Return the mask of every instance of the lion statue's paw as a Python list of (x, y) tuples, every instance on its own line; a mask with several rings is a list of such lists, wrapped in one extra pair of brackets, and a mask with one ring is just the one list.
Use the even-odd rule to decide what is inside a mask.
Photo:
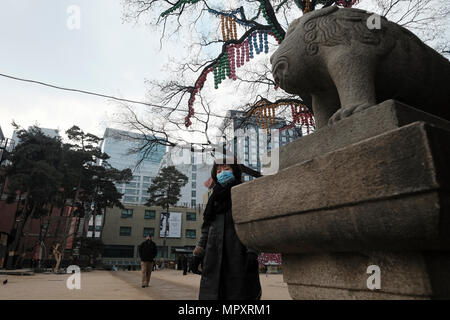
[(349, 117), (355, 113), (365, 110), (373, 105), (374, 104), (365, 103), (361, 104), (357, 104), (352, 106), (341, 108), (331, 116), (328, 122), (329, 125), (332, 125), (337, 122), (345, 118)]

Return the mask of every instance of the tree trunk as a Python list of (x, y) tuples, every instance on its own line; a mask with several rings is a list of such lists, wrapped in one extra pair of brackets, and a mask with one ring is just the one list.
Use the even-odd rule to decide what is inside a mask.
[[(61, 254), (61, 261), (63, 260), (67, 243), (67, 239), (70, 235), (66, 233), (70, 232), (70, 228), (72, 224), (72, 218), (74, 217), (73, 212), (73, 207), (70, 208), (72, 208), (65, 224), (64, 231), (64, 237), (62, 242), (62, 246), (60, 250)], [(73, 243), (74, 241), (75, 241), (78, 230), (80, 218), (79, 216), (75, 218), (78, 220), (76, 221), (74, 230), (72, 234), (73, 236)], [(73, 249), (73, 244), (72, 242), (72, 247)]]
[(20, 203), (22, 199), (21, 200), (22, 192), (21, 194), (20, 192), (19, 197), (16, 208), (14, 223), (14, 227), (16, 224), (16, 220), (18, 216), (19, 212)]
[(55, 258), (56, 262), (55, 269), (54, 267), (54, 271), (56, 274), (59, 270), (60, 264), (62, 259), (62, 255), (60, 249), (60, 245), (58, 242), (53, 248), (53, 254)]
[[(166, 210), (166, 214), (165, 223), (166, 223), (164, 232), (163, 245), (162, 251), (163, 265), (165, 268), (165, 262), (164, 251), (166, 247), (166, 241), (169, 229), (169, 205), (167, 205)], [(167, 255), (169, 258), (169, 253), (167, 249)]]
[(16, 221), (18, 217), (20, 198), (21, 200), (21, 193), (19, 196), (19, 202), (16, 208), (16, 212), (14, 224), (16, 227), (16, 231), (15, 236), (13, 241), (8, 247), (8, 254), (7, 269), (12, 269), (13, 267), (13, 263), (14, 257), (16, 254), (16, 250), (18, 246), (20, 238), (22, 234), (23, 228), (28, 217), (27, 213), (26, 212), (29, 200), (29, 196), (30, 188), (28, 188), (24, 206), (21, 213), (21, 218), (18, 225)]
[(96, 220), (96, 214), (95, 209), (94, 207), (94, 212), (92, 216), (93, 218), (93, 226), (92, 237), (94, 240), (95, 236)]
[(64, 213), (65, 206), (67, 199), (64, 199), (62, 207), (60, 211), (60, 213), (59, 217), (60, 217), (57, 222), (57, 225), (55, 229), (55, 233), (54, 235), (55, 239), (58, 239), (59, 231), (61, 223), (62, 218)]
[(49, 230), (51, 223), (52, 213), (54, 206), (54, 205), (52, 202), (50, 209), (48, 218), (46, 226), (43, 234), (41, 234), (42, 232), (43, 223), (41, 222), (40, 242), (39, 255), (39, 269), (41, 266), (41, 262), (43, 257), (42, 256), (42, 251), (44, 246), (45, 248), (45, 241), (47, 238), (49, 231)]

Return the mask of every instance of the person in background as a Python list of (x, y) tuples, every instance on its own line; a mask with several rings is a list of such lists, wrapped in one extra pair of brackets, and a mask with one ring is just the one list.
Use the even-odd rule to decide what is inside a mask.
[(192, 272), (192, 268), (193, 258), (190, 254), (187, 258), (187, 273), (188, 273)]
[(157, 254), (156, 244), (151, 240), (151, 236), (147, 235), (145, 241), (140, 244), (139, 249), (139, 253), (141, 260), (142, 282), (142, 288), (148, 287), (151, 275), (153, 268), (153, 261)]
[(181, 257), (181, 266), (183, 270), (183, 275), (187, 275), (188, 263), (186, 255), (183, 254)]
[(232, 215), (231, 188), (241, 183), (242, 170), (236, 159), (228, 159), (222, 164), (214, 163), (211, 173), (211, 177), (215, 183), (212, 193), (207, 203), (204, 213), (204, 220), (201, 231), (201, 237), (193, 253), (195, 262), (193, 266), (194, 273), (198, 273), (198, 266), (201, 260), (202, 267), (199, 296), (199, 300), (259, 300), (262, 294), (258, 270), (257, 252), (244, 246), (239, 239), (236, 233)]

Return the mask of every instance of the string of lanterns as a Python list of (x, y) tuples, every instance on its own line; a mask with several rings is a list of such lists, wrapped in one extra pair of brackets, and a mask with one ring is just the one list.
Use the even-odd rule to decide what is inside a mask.
[(303, 12), (304, 14), (310, 11), (310, 0), (305, 0), (305, 6)]
[(280, 107), (285, 106), (290, 106), (293, 120), (291, 124), (285, 126), (279, 129), (281, 131), (289, 129), (293, 127), (298, 124), (306, 128), (308, 134), (310, 133), (311, 129), (315, 127), (313, 115), (305, 105), (296, 102), (288, 101), (284, 101), (276, 103), (269, 103), (265, 100), (261, 100), (255, 104), (254, 108), (250, 112), (249, 116), (252, 114), (256, 116), (256, 120), (257, 124), (260, 128), (265, 129), (269, 132), (270, 127), (276, 123), (276, 119), (275, 110)]
[(283, 39), (283, 37), (280, 33), (276, 27), (274, 23), (270, 18), (266, 10), (265, 5), (265, 0), (259, 0), (260, 2), (260, 10), (262, 11), (263, 15), (270, 27), (273, 35), (279, 44), (280, 44)]
[(269, 52), (268, 35), (273, 35), (273, 33), (267, 30), (258, 30), (249, 34), (249, 37), (240, 43), (232, 43), (227, 45), (224, 53), (217, 61), (214, 67), (214, 84), (216, 89), (218, 89), (218, 85), (227, 77), (233, 80), (236, 80), (236, 68), (242, 67), (247, 62), (255, 57), (254, 53), (259, 54), (263, 52), (267, 54)]
[[(194, 113), (194, 108), (195, 96), (203, 87), (209, 73), (212, 72), (214, 77), (214, 88), (218, 89), (219, 85), (227, 78), (237, 80), (236, 69), (241, 67), (251, 59), (263, 52), (267, 54), (269, 52), (268, 37), (270, 35), (280, 44), (283, 38), (270, 18), (265, 7), (265, 0), (260, 0), (260, 10), (269, 25), (270, 29), (256, 30), (248, 34), (247, 38), (238, 43), (226, 43), (224, 52), (218, 57), (213, 65), (205, 69), (197, 80), (193, 89), (192, 89), (188, 103), (189, 110), (188, 114), (185, 118), (185, 126), (189, 127), (192, 123), (190, 119)], [(221, 25), (222, 37), (225, 42), (234, 41), (238, 42), (237, 28), (237, 24), (247, 27), (255, 27), (255, 22), (246, 20), (241, 8), (230, 12), (221, 12), (211, 9), (207, 9), (210, 13), (220, 17), (221, 21)], [(270, 126), (275, 120), (275, 110), (277, 106), (263, 108), (259, 117), (260, 125), (268, 130)], [(302, 116), (298, 117), (294, 117), (297, 113), (293, 113), (294, 124), (299, 123), (309, 124), (306, 120), (302, 122)], [(180, 0), (184, 3), (194, 3), (199, 0)], [(240, 18), (236, 15), (240, 14)], [(177, 2), (178, 7), (180, 2)], [(172, 8), (172, 11), (176, 9)], [(309, 125), (307, 127), (309, 131)]]
[(237, 34), (236, 19), (232, 17), (228, 16), (221, 15), (222, 36), (223, 36), (224, 41), (235, 40), (237, 40)]
[(280, 265), (281, 265), (282, 261), (282, 255), (279, 253), (260, 253), (258, 257), (258, 260), (259, 264), (266, 265), (269, 263), (274, 263)]
[(263, 101), (259, 101), (255, 106), (252, 113), (256, 116), (256, 122), (259, 127), (263, 129), (266, 129), (268, 133), (271, 126), (271, 125), (275, 124), (276, 117), (275, 112), (275, 110), (278, 106), (274, 104), (268, 105), (267, 104), (267, 103)]
[[(294, 0), (294, 1), (298, 8), (302, 10), (303, 14), (307, 13), (314, 9), (315, 5), (318, 4), (327, 4), (329, 0), (317, 0), (313, 3), (311, 3), (311, 0)], [(359, 0), (336, 0), (333, 4), (349, 8), (359, 2)], [(280, 5), (278, 5), (277, 11), (287, 2), (283, 1)], [(261, 0), (259, 1), (263, 1), (265, 0)]]
[(195, 101), (195, 97), (198, 92), (202, 89), (206, 80), (208, 73), (212, 72), (214, 69), (211, 67), (205, 70), (197, 80), (193, 89), (191, 92), (190, 98), (188, 102), (188, 107), (189, 111), (187, 116), (185, 118), (185, 124), (186, 128), (190, 126), (192, 123), (190, 119), (194, 114), (194, 110), (193, 105)]
[(339, 0), (334, 3), (337, 5), (341, 5), (341, 6), (349, 8), (356, 4), (356, 3), (360, 1), (358, 0)]
[[(192, 123), (190, 119), (194, 114), (194, 108), (195, 96), (203, 87), (209, 73), (213, 71), (214, 79), (214, 88), (218, 89), (219, 84), (228, 77), (229, 79), (236, 80), (236, 69), (242, 66), (255, 57), (255, 53), (259, 55), (262, 51), (267, 54), (269, 50), (268, 41), (268, 35), (273, 36), (279, 45), (283, 41), (283, 36), (278, 30), (268, 13), (265, 6), (265, 0), (259, 0), (260, 4), (260, 10), (269, 25), (270, 30), (264, 29), (251, 32), (246, 39), (240, 42), (226, 44), (224, 52), (217, 58), (214, 64), (204, 69), (202, 73), (191, 90), (188, 104), (189, 110), (188, 114), (185, 118), (185, 126), (189, 127)], [(221, 24), (222, 37), (225, 42), (231, 41), (238, 42), (237, 29), (237, 24), (247, 27), (255, 27), (258, 23), (246, 20), (242, 7), (230, 12), (220, 12), (212, 9), (208, 9), (209, 13), (220, 16)], [(279, 129), (283, 130), (291, 128), (297, 124), (306, 127), (309, 134), (310, 127), (314, 127), (314, 122), (312, 114), (303, 105), (290, 104), (293, 120), (291, 124)], [(257, 118), (261, 127), (269, 130), (270, 125), (274, 123), (275, 119), (275, 109), (283, 104), (282, 103), (271, 106), (259, 106), (255, 109), (257, 114)], [(161, 17), (166, 16), (185, 4), (195, 4), (201, 0), (179, 0), (175, 5), (162, 13)], [(294, 0), (298, 7), (305, 13), (311, 11), (311, 4), (310, 0)], [(334, 4), (346, 7), (351, 7), (360, 0), (337, 0)], [(277, 12), (281, 6), (288, 1), (284, 1), (278, 6)], [(239, 19), (236, 14), (241, 14)], [(320, 3), (325, 0), (317, 0)], [(257, 110), (261, 107), (261, 111)]]
[(202, 89), (208, 73), (213, 72), (214, 78), (214, 88), (218, 89), (219, 84), (228, 77), (229, 79), (236, 80), (236, 68), (240, 68), (247, 62), (255, 57), (255, 53), (259, 54), (263, 52), (267, 54), (269, 52), (268, 37), (270, 35), (274, 37), (276, 36), (270, 31), (266, 30), (258, 30), (249, 34), (249, 36), (242, 43), (232, 43), (227, 45), (224, 53), (218, 57), (215, 64), (211, 67), (206, 69), (201, 75), (197, 81), (193, 89), (188, 103), (189, 111), (188, 115), (185, 118), (185, 126), (189, 127), (192, 123), (190, 119), (194, 113), (193, 106), (195, 99), (195, 95)]
[(293, 119), (292, 123), (281, 128), (280, 127), (280, 131), (286, 130), (291, 128), (298, 124), (303, 127), (306, 127), (307, 133), (308, 134), (310, 133), (311, 129), (311, 128), (315, 128), (314, 119), (312, 114), (308, 109), (306, 106), (300, 104), (296, 105), (297, 104), (291, 104), (291, 111)]

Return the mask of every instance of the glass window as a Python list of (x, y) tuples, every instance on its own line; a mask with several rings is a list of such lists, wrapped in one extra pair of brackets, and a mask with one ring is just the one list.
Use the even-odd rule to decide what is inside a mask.
[(133, 209), (122, 209), (121, 218), (131, 218), (133, 215)]
[(156, 210), (145, 210), (145, 213), (144, 218), (147, 219), (155, 219), (156, 214), (155, 211)]
[(195, 239), (196, 237), (196, 230), (194, 229), (186, 229), (186, 238), (191, 238)]
[(147, 176), (144, 176), (143, 178), (143, 182), (150, 182), (151, 177)]
[(125, 196), (123, 201), (128, 203), (132, 202), (131, 203), (137, 202), (138, 198), (134, 196)]
[[(103, 257), (120, 258), (133, 258), (134, 252), (134, 246), (122, 245), (105, 245), (103, 251)], [(110, 264), (114, 265), (118, 264), (118, 261), (112, 260)]]
[(126, 189), (125, 192), (125, 194), (130, 195), (134, 195), (138, 194), (138, 190), (136, 189)]
[[(96, 224), (96, 228), (95, 228), (97, 232), (101, 231), (101, 226), (97, 225)], [(88, 230), (89, 231), (93, 231), (93, 225), (89, 225)]]
[(149, 183), (143, 183), (142, 185), (142, 189), (146, 190), (145, 191), (146, 193), (151, 184)]
[(120, 236), (131, 236), (131, 227), (122, 227), (121, 225), (120, 230)]
[(196, 182), (192, 182), (192, 188), (195, 189), (196, 189)]
[(161, 258), (162, 257), (167, 258), (168, 251), (168, 247), (164, 247), (158, 246), (157, 249), (158, 250), (157, 254), (157, 258)]
[(194, 212), (187, 212), (186, 215), (186, 220), (191, 221), (196, 221), (196, 213)]
[(133, 182), (129, 182), (131, 183), (125, 184), (126, 188), (137, 188), (139, 184), (140, 183)]
[(192, 173), (192, 180), (196, 180), (196, 173)]
[(196, 165), (192, 165), (192, 171), (195, 172), (197, 171)]
[(195, 207), (196, 205), (196, 200), (192, 199), (191, 202), (191, 207)]
[(171, 247), (170, 258), (171, 259), (175, 259), (175, 254), (174, 247)]
[(139, 181), (140, 179), (140, 177), (138, 176), (133, 176), (132, 181)]
[(193, 197), (196, 197), (196, 192), (194, 189), (191, 193), (192, 198)]
[(143, 236), (144, 238), (148, 236), (154, 237), (154, 230), (156, 229), (152, 228), (144, 228), (143, 231)]

